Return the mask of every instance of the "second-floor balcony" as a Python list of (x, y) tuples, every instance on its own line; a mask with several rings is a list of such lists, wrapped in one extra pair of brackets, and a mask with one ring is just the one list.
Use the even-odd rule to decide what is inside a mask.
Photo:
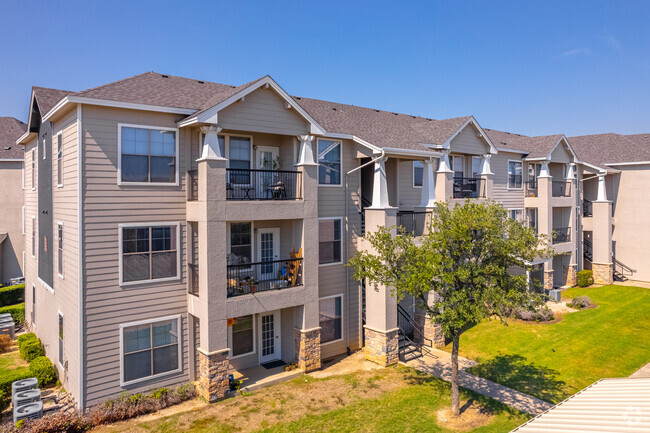
[(571, 227), (563, 227), (559, 228), (553, 228), (553, 236), (552, 243), (555, 244), (570, 242), (571, 240)]
[(405, 211), (403, 212), (397, 212), (397, 218), (398, 234), (402, 235), (407, 234), (411, 234), (414, 236), (423, 236), (427, 219), (427, 212), (411, 212)]
[(483, 198), (486, 196), (485, 192), (486, 184), (485, 179), (479, 178), (469, 178), (453, 177), (453, 198), (457, 199), (476, 198)]
[(536, 180), (533, 180), (525, 182), (525, 197), (539, 197), (539, 195), (538, 184)]
[(572, 181), (552, 181), (552, 197), (571, 197), (571, 189)]
[(302, 285), (302, 257), (279, 260), (250, 263), (227, 264), (227, 297), (233, 297), (247, 294), (272, 290), (278, 290)]
[[(258, 200), (302, 200), (302, 172), (296, 171), (252, 169), (235, 169), (227, 168), (225, 187), (227, 200), (251, 201)], [(188, 201), (198, 201), (198, 170), (190, 170), (188, 174), (187, 186), (188, 190)]]

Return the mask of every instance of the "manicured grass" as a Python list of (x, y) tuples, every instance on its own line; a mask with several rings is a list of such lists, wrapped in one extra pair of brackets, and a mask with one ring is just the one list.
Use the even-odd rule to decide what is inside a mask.
[(612, 285), (596, 288), (575, 288), (563, 292), (563, 298), (570, 299), (579, 295), (589, 296), (598, 307), (564, 315), (559, 323), (551, 324), (534, 324), (511, 322), (506, 326), (495, 320), (481, 323), (465, 333), (460, 339), (460, 355), (479, 361), (479, 365), (469, 370), (470, 372), (553, 403), (560, 401), (601, 378), (627, 376), (650, 361), (650, 289)]
[(137, 419), (95, 429), (93, 433), (102, 433), (128, 431), (134, 433), (172, 433), (263, 432), (268, 433), (291, 432), (421, 432), (506, 432), (523, 423), (530, 417), (490, 399), (461, 390), (461, 404), (465, 405), (468, 401), (488, 412), (480, 427), (451, 430), (438, 426), (437, 411), (450, 406), (450, 385), (434, 377), (406, 367), (392, 367), (385, 369), (366, 371), (320, 379), (305, 376), (261, 390), (253, 394), (241, 395), (234, 398), (188, 411), (144, 421)]
[(29, 370), (29, 364), (20, 358), (15, 341), (12, 348), (10, 351), (0, 354), (0, 380), (11, 375), (13, 376), (15, 373), (22, 372), (27, 373)]

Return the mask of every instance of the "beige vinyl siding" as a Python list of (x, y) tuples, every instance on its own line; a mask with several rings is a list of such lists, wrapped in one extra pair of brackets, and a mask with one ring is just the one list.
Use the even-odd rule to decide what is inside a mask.
[[(320, 186), (318, 192), (319, 217), (342, 217), (342, 239), (345, 235), (345, 208), (347, 204), (349, 221), (348, 247), (348, 257), (352, 257), (357, 251), (357, 244), (361, 231), (361, 218), (358, 205), (360, 195), (360, 170), (348, 176), (348, 199), (345, 198), (345, 173), (358, 165), (359, 161), (356, 157), (358, 149), (357, 145), (347, 140), (342, 141), (342, 187)], [(346, 266), (340, 264), (322, 266), (319, 269), (319, 298), (343, 293), (343, 326), (344, 330), (343, 341), (324, 345), (321, 346), (321, 358), (325, 359), (346, 352), (345, 334), (349, 331), (350, 347), (354, 349), (360, 347), (359, 324), (360, 319), (359, 312), (359, 298), (360, 284), (352, 279), (352, 271), (349, 269), (350, 293), (350, 300), (346, 293)], [(346, 259), (344, 253), (342, 259)]]
[[(178, 137), (180, 142), (178, 159), (180, 179), (179, 186), (117, 186), (118, 123), (174, 128), (182, 116), (99, 107), (83, 106), (85, 178), (83, 204), (85, 262), (86, 366), (86, 403), (91, 405), (124, 391), (136, 392), (151, 387), (175, 385), (189, 380), (188, 353), (188, 327), (186, 299), (186, 230), (185, 217), (186, 209), (185, 174), (188, 165), (186, 143), (189, 134), (184, 130), (179, 131)], [(182, 372), (124, 387), (120, 387), (120, 369), (119, 324), (170, 316), (182, 314)], [(180, 279), (171, 281), (143, 283), (121, 287), (119, 283), (119, 223), (153, 223), (180, 222)]]
[(563, 140), (556, 147), (551, 154), (551, 161), (558, 163), (568, 163), (572, 162), (572, 156)]
[[(37, 265), (38, 249), (32, 252), (32, 229), (37, 230), (38, 218), (37, 219), (38, 207), (37, 199), (38, 189), (32, 190), (32, 149), (37, 155), (36, 144), (36, 139), (35, 139), (25, 146), (25, 252), (26, 250), (24, 267), (25, 283), (25, 299), (26, 305), (25, 318), (31, 328), (34, 329), (31, 319), (33, 302), (32, 295), (32, 284), (36, 285), (36, 305), (37, 315), (39, 312), (39, 306), (43, 303), (45, 289), (38, 283), (37, 270)], [(38, 172), (34, 174), (35, 185), (38, 185)], [(39, 324), (38, 316), (35, 323)]]
[(260, 88), (245, 96), (245, 100), (236, 102), (225, 108), (218, 113), (218, 121), (220, 126), (226, 129), (260, 132), (291, 135), (304, 134), (309, 132), (309, 125), (295, 110), (285, 108), (286, 102), (272, 88), (266, 89)]
[(494, 174), (493, 179), (493, 198), (496, 202), (501, 203), (506, 209), (524, 209), (524, 189), (508, 189), (508, 160), (522, 161), (523, 179), (524, 183), (526, 180), (526, 165), (523, 161), (520, 153), (499, 152), (491, 157), (491, 169)]
[(422, 188), (413, 186), (413, 160), (399, 160), (398, 169), (399, 201), (399, 210), (412, 210), (420, 204), (421, 200)]
[(478, 131), (475, 126), (469, 124), (455, 137), (451, 141), (450, 147), (452, 152), (477, 155), (483, 155), (489, 151), (489, 147), (485, 141), (478, 136)]

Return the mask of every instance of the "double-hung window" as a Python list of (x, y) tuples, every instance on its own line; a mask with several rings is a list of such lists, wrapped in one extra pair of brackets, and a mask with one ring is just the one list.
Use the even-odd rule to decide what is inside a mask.
[(63, 184), (63, 148), (62, 135), (60, 132), (57, 136), (57, 186), (62, 188)]
[(58, 352), (59, 350), (58, 357), (58, 362), (62, 367), (64, 363), (64, 316), (60, 311), (58, 314)]
[(413, 187), (422, 187), (423, 183), (423, 180), (424, 166), (422, 161), (413, 161)]
[(64, 272), (64, 260), (63, 237), (63, 224), (58, 222), (57, 231), (57, 241), (58, 263), (57, 261), (58, 269), (58, 275), (63, 278)]
[(36, 258), (36, 221), (35, 217), (32, 217), (32, 232), (31, 249), (32, 257)]
[(231, 330), (231, 341), (232, 355), (233, 357), (248, 354), (254, 352), (254, 331), (253, 329), (254, 323), (252, 314), (232, 319)]
[(523, 180), (523, 165), (522, 161), (508, 161), (508, 189), (521, 189), (523, 186), (522, 182)]
[(178, 250), (179, 246), (178, 233), (179, 224), (169, 225), (160, 225), (147, 226), (129, 226), (121, 228), (121, 239), (122, 283), (176, 278), (178, 274)]
[(342, 243), (341, 240), (341, 218), (328, 218), (319, 220), (319, 264), (324, 264), (341, 263), (341, 258)]
[(481, 172), (481, 157), (476, 156), (472, 156), (472, 172), (473, 178), (480, 178)]
[(451, 156), (451, 162), (453, 169), (454, 173), (453, 177), (461, 179), (464, 178), (464, 158), (465, 157), (456, 155), (457, 156)]
[(122, 384), (157, 376), (161, 374), (180, 371), (180, 317), (176, 316), (168, 319), (121, 326), (122, 362)]
[(251, 139), (247, 137), (230, 136), (228, 142), (229, 155), (230, 181), (231, 183), (241, 185), (249, 185), (251, 182), (250, 176), (251, 162)]
[(175, 184), (177, 180), (177, 133), (175, 129), (167, 128), (154, 128), (119, 125), (120, 141), (120, 183), (129, 183)]
[(228, 264), (233, 265), (252, 263), (252, 224), (249, 222), (242, 222), (240, 223), (230, 223), (230, 254), (228, 260)]
[(511, 219), (515, 221), (522, 221), (523, 216), (523, 212), (522, 209), (511, 209), (508, 211)]
[(342, 295), (319, 299), (319, 324), (321, 328), (321, 343), (326, 343), (343, 339), (342, 338)]
[(341, 185), (341, 141), (322, 140), (318, 139), (319, 185)]
[(35, 187), (36, 169), (36, 153), (35, 149), (32, 149), (31, 154), (31, 189), (35, 191)]

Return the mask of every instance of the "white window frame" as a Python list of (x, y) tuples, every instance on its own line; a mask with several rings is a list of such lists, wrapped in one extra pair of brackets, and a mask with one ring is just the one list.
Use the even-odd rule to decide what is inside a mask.
[[(228, 332), (227, 339), (229, 350), (229, 359), (236, 359), (248, 356), (254, 355), (257, 351), (257, 314), (251, 314), (253, 323), (252, 322), (253, 336), (253, 350), (250, 352), (233, 356), (232, 353), (232, 341), (233, 343), (232, 334), (232, 326), (228, 326)], [(237, 317), (243, 317), (242, 315)]]
[[(56, 153), (57, 171), (57, 188), (63, 188), (63, 162), (64, 164), (63, 157), (63, 147), (62, 130), (56, 134), (57, 139), (56, 142), (57, 149)], [(59, 160), (61, 163), (61, 170), (59, 170)], [(59, 154), (59, 143), (60, 145), (60, 157)], [(53, 154), (54, 156), (54, 151)]]
[(340, 162), (341, 172), (339, 178), (340, 180), (338, 184), (320, 184), (320, 178), (319, 173), (317, 173), (318, 183), (318, 187), (332, 187), (339, 188), (343, 186), (344, 169), (343, 168), (343, 141), (339, 139), (331, 138), (317, 138), (316, 143), (316, 156), (318, 168), (320, 168), (319, 157), (319, 143), (321, 140), (326, 141), (335, 142), (339, 144), (340, 148)]
[[(59, 334), (59, 323), (57, 322), (57, 338), (58, 348), (57, 353), (57, 362), (61, 368), (65, 368), (61, 362), (64, 358), (65, 352), (64, 341), (65, 343), (65, 338), (61, 338)], [(63, 313), (59, 309), (58, 312), (57, 321), (60, 318), (63, 319), (63, 333), (65, 333), (65, 318)]]
[[(323, 267), (343, 264), (343, 255), (344, 241), (343, 232), (344, 228), (343, 223), (343, 217), (319, 217), (318, 219), (319, 223), (322, 220), (335, 220), (337, 219), (341, 221), (340, 228), (341, 226), (341, 249), (340, 254), (341, 260), (337, 262), (328, 263), (320, 264), (319, 262), (319, 267)], [(318, 239), (318, 243), (320, 244), (320, 236)], [(320, 262), (320, 258), (319, 256), (319, 260)]]
[(512, 220), (510, 213), (510, 212), (515, 211), (519, 211), (520, 213), (520, 218), (519, 220), (515, 219), (513, 220), (520, 222), (524, 222), (525, 220), (524, 208), (509, 208), (507, 209), (508, 213), (508, 215)]
[[(472, 167), (471, 166), (472, 178), (479, 178), (481, 177), (482, 167), (483, 158), (482, 156), (472, 155), (470, 159)], [(478, 172), (474, 173), (474, 161), (478, 159), (479, 163), (478, 168)]]
[[(57, 241), (57, 275), (62, 279), (64, 279), (65, 266), (63, 254), (64, 252), (63, 244), (62, 246), (58, 235), (59, 228), (62, 232), (61, 239), (64, 239), (64, 232), (63, 234), (64, 227), (64, 223), (60, 220), (57, 224), (57, 237), (56, 235)], [(60, 261), (62, 273), (59, 273), (59, 263)]]
[[(180, 153), (179, 150), (179, 129), (167, 127), (147, 125), (142, 125), (122, 123), (118, 123), (118, 148), (117, 171), (117, 184), (121, 186), (137, 185), (138, 186), (151, 186), (155, 187), (162, 186), (179, 186)], [(122, 128), (133, 128), (154, 130), (167, 131), (173, 131), (175, 134), (175, 182), (126, 182), (122, 181), (122, 139)]]
[[(181, 237), (180, 222), (145, 222), (141, 223), (128, 223), (118, 224), (119, 259), (119, 286), (129, 286), (164, 282), (169, 281), (179, 281), (181, 278), (181, 243), (180, 239)], [(168, 277), (156, 279), (152, 279), (124, 282), (123, 279), (123, 228), (144, 227), (151, 227), (153, 226), (175, 226), (177, 231), (176, 236), (177, 266), (177, 275), (173, 277)]]
[(38, 242), (36, 234), (36, 220), (35, 216), (32, 216), (32, 225), (31, 246), (31, 250), (32, 258), (36, 259), (36, 251), (38, 247)]
[(31, 152), (31, 188), (34, 192), (35, 189), (36, 177), (36, 158), (37, 156), (36, 149), (33, 148)]
[[(133, 384), (156, 379), (160, 377), (181, 373), (183, 369), (183, 362), (182, 351), (183, 343), (182, 338), (183, 334), (181, 314), (169, 316), (121, 324), (119, 326), (120, 363), (120, 386), (123, 387)], [(169, 320), (177, 320), (177, 324), (178, 336), (177, 340), (178, 350), (178, 367), (177, 369), (125, 382), (124, 377), (124, 339), (123, 334), (125, 328), (166, 321)]]
[[(334, 298), (341, 298), (341, 338), (327, 342), (321, 343), (321, 346), (324, 346), (344, 341), (346, 332), (345, 320), (344, 307), (344, 294), (335, 294), (337, 295), (332, 295), (319, 298), (319, 320), (320, 318), (320, 301), (322, 300)], [(320, 326), (320, 319), (319, 321), (319, 328)]]
[[(251, 264), (256, 262), (256, 236), (255, 232), (256, 228), (254, 222), (255, 221), (229, 221), (227, 224), (226, 243), (226, 247), (227, 255), (232, 254), (231, 249), (231, 225), (234, 223), (251, 223)], [(226, 264), (228, 264), (228, 259), (226, 256)]]
[(22, 235), (24, 236), (26, 233), (26, 228), (25, 209), (25, 205), (23, 205), (22, 208)]
[[(508, 159), (507, 165), (506, 168), (506, 174), (507, 178), (506, 182), (507, 188), (508, 190), (512, 190), (519, 191), (524, 189), (524, 165), (522, 160), (518, 160)], [(521, 187), (511, 187), (510, 184), (510, 173), (509, 171), (510, 163), (513, 162), (521, 165), (521, 176), (522, 178), (521, 183)]]
[(43, 147), (42, 145), (43, 153), (43, 160), (46, 160), (47, 155), (46, 140), (47, 139), (43, 139)]
[[(415, 188), (421, 189), (423, 186), (424, 181), (423, 181), (425, 173), (424, 172), (424, 163), (421, 161), (416, 160), (412, 161), (412, 187)], [(415, 171), (416, 167), (415, 166), (416, 162), (422, 164), (423, 177), (422, 178), (422, 185), (416, 185), (415, 182)]]

